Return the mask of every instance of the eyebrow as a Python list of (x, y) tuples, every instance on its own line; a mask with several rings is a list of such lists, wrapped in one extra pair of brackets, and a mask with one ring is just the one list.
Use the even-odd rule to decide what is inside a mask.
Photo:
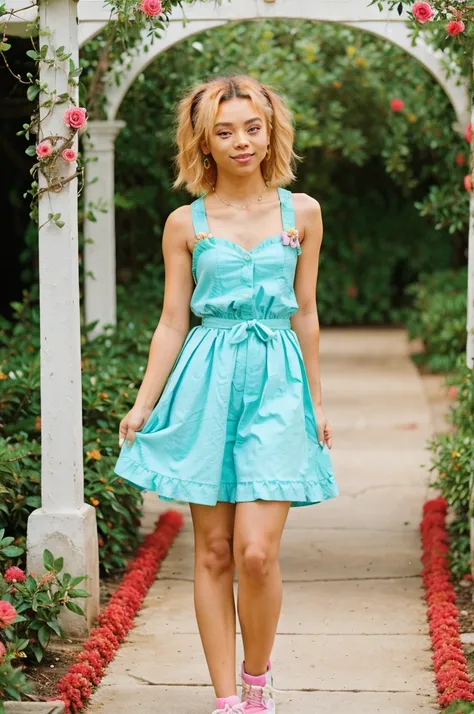
[[(221, 126), (231, 127), (234, 124), (231, 122), (218, 122), (214, 127), (214, 129)], [(263, 120), (259, 117), (255, 117), (250, 119), (245, 122), (245, 125), (256, 122), (257, 121), (261, 121)]]

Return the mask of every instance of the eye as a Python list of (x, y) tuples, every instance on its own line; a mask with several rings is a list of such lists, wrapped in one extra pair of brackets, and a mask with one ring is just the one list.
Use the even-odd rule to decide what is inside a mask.
[(222, 137), (226, 137), (230, 135), (230, 132), (221, 132), (217, 134), (219, 135), (217, 136)]
[[(249, 129), (249, 131), (252, 131), (254, 129), (258, 132), (260, 129), (260, 127), (258, 126), (254, 126)], [(255, 133), (257, 132), (252, 132)]]

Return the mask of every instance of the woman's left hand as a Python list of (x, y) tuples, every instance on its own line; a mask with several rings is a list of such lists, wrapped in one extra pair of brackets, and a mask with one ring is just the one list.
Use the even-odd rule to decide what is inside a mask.
[(314, 408), (318, 432), (318, 439), (320, 444), (323, 445), (325, 442), (330, 450), (332, 447), (332, 428), (325, 416), (322, 407), (316, 407)]

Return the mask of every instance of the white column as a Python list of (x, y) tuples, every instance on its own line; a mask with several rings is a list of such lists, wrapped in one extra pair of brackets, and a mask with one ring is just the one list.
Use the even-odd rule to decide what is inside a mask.
[[(468, 247), (468, 279), (467, 302), (467, 332), (466, 361), (468, 368), (474, 369), (474, 189), (471, 191), (470, 202), (469, 236)], [(474, 157), (471, 145), (471, 153), (470, 168), (471, 176), (474, 176), (473, 166), (474, 164)], [(471, 123), (474, 127), (474, 101), (473, 104)], [(473, 534), (473, 549), (474, 547), (474, 532)], [(474, 571), (474, 560), (473, 562), (473, 573)]]
[[(84, 137), (85, 158), (97, 160), (87, 163), (85, 195), (86, 216), (84, 224), (85, 317), (86, 324), (98, 320), (97, 326), (89, 333), (89, 337), (93, 337), (103, 331), (104, 325), (116, 325), (116, 275), (114, 195), (115, 187), (114, 173), (115, 139), (121, 129), (125, 126), (125, 122), (116, 120), (92, 121), (88, 123), (89, 138)], [(96, 221), (89, 220), (86, 215), (89, 210), (93, 211)]]
[[(83, 504), (83, 464), (80, 332), (77, 211), (77, 178), (64, 184), (61, 190), (44, 192), (39, 202), (39, 240), (42, 452), (42, 505), (29, 516), (27, 536), (28, 571), (43, 572), (43, 552), (46, 547), (57, 557), (64, 557), (64, 570), (75, 576), (87, 575), (82, 587), (92, 595), (89, 599), (77, 601), (87, 611), (87, 621), (67, 610), (62, 620), (65, 630), (72, 635), (85, 635), (99, 610), (99, 579), (97, 533), (94, 507)], [(40, 36), (40, 45), (49, 44), (48, 58), (52, 57), (52, 48), (62, 47), (78, 67), (77, 3), (73, 0), (43, 0), (40, 5), (40, 29), (49, 31)], [(69, 59), (63, 62), (57, 61), (50, 67), (42, 63), (40, 69), (40, 82), (59, 95), (68, 91), (77, 93), (77, 88), (68, 85)], [(56, 135), (68, 137), (69, 131), (63, 120), (64, 111), (70, 106), (66, 102), (41, 109), (41, 139)], [(66, 179), (75, 173), (75, 165), (58, 158), (58, 178)], [(61, 228), (47, 220), (50, 213), (60, 215), (65, 225)], [(45, 178), (40, 173), (39, 180), (40, 189), (47, 186)], [(40, 104), (49, 97), (41, 94)]]

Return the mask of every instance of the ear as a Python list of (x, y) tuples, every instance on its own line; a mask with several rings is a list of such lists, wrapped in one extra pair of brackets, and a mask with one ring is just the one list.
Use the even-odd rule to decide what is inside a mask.
[(201, 143), (201, 148), (202, 152), (206, 155), (210, 153), (210, 150), (208, 144), (203, 140)]

